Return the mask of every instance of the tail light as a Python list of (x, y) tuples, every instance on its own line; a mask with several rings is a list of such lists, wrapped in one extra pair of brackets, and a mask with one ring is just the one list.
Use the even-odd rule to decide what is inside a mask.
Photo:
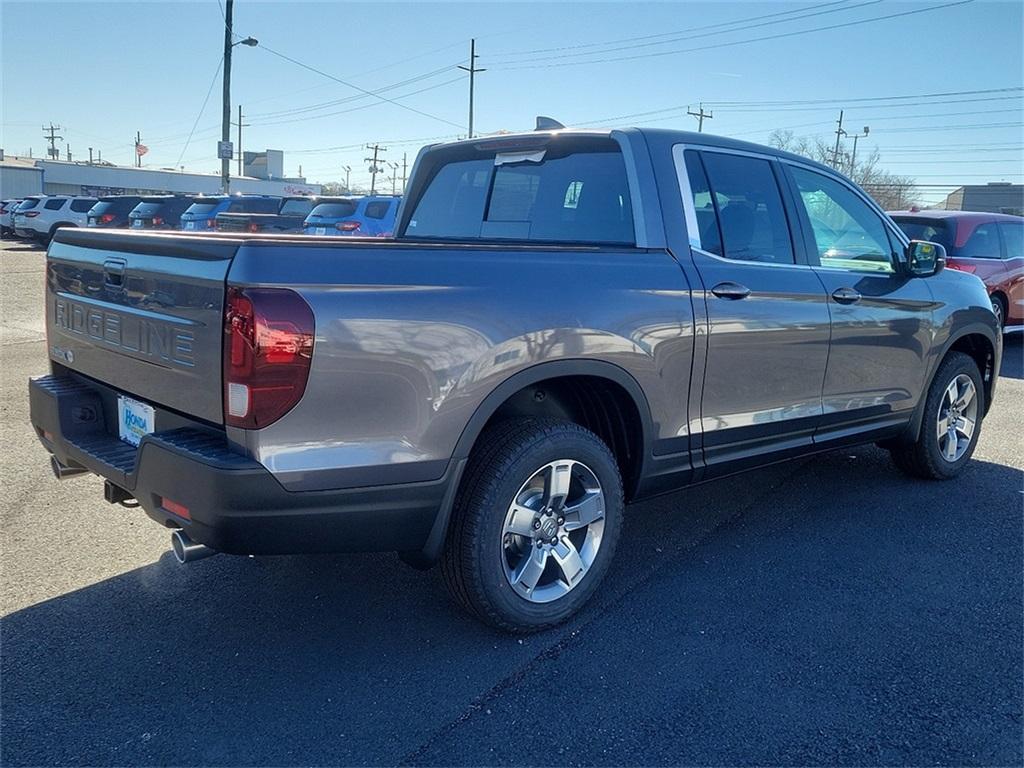
[(947, 259), (946, 268), (964, 272), (971, 274), (975, 273), (978, 268), (974, 265), (968, 264), (950, 259)]
[(314, 317), (311, 309), (299, 295), (287, 289), (244, 289), (230, 288), (228, 292), (224, 331), (224, 412), (226, 425), (256, 429), (267, 426), (283, 416), (296, 405), (303, 395), (310, 369), (314, 340)]
[(115, 219), (115, 215), (107, 213), (102, 215), (98, 218), (100, 223), (112, 223)]
[(213, 219), (208, 219), (207, 218), (206, 223), (207, 228), (214, 228), (215, 226), (215, 220)]
[(343, 222), (338, 222), (335, 226), (337, 230), (344, 232), (351, 232), (359, 230), (361, 225), (360, 221), (345, 221)]
[(26, 218), (34, 218), (38, 216), (40, 212), (38, 211), (29, 211), (24, 214)]
[(248, 225), (248, 232), (253, 233), (260, 231), (260, 225), (255, 222), (250, 222)]
[(164, 222), (162, 218), (158, 216), (154, 216), (151, 221), (154, 227), (158, 226), (162, 226)]

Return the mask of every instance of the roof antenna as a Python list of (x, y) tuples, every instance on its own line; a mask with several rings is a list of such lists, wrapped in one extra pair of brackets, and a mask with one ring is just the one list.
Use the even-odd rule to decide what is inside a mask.
[(552, 118), (544, 116), (537, 116), (535, 130), (537, 131), (556, 130), (563, 129), (566, 127), (556, 120)]

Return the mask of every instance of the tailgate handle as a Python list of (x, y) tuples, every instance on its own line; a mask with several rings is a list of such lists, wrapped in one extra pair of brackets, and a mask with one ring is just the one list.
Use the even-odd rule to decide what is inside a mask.
[(126, 261), (122, 259), (109, 259), (103, 262), (104, 278), (104, 284), (108, 287), (119, 289), (124, 289), (124, 273), (126, 266)]

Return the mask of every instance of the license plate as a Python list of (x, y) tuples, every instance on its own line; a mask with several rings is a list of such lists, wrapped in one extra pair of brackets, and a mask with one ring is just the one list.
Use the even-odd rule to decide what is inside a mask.
[(141, 228), (145, 225), (142, 219), (135, 219), (132, 223), (132, 227), (135, 228)]
[(189, 221), (185, 223), (185, 229), (190, 230), (194, 230), (195, 228), (195, 222), (191, 221)]
[(118, 396), (118, 415), (119, 435), (120, 439), (134, 446), (138, 446), (143, 436), (154, 432), (155, 413), (153, 407), (146, 404), (124, 396)]
[(319, 227), (315, 228), (315, 234), (318, 235), (325, 235), (326, 233), (326, 228), (324, 227)]
[(97, 219), (92, 217), (88, 219), (88, 221), (87, 225), (90, 226), (96, 226), (97, 224)]

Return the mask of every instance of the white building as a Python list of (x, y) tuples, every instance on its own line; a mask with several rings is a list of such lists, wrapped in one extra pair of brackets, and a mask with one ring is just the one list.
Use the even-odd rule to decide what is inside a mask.
[[(0, 199), (17, 198), (32, 194), (49, 194), (91, 195), (180, 193), (185, 194), (219, 194), (221, 190), (221, 177), (217, 174), (190, 173), (168, 169), (157, 169), (126, 167), (107, 164), (0, 156)], [(230, 181), (230, 193), (278, 195), (319, 195), (321, 190), (321, 185), (306, 183), (305, 179), (264, 179), (247, 176), (239, 177), (233, 176)]]

